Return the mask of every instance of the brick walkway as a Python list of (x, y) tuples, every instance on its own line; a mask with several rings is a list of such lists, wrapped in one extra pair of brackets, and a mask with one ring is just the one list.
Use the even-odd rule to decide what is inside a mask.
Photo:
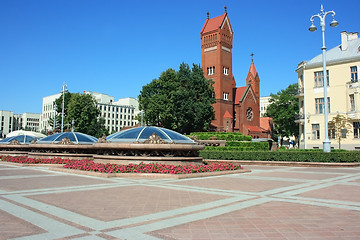
[(22, 167), (0, 163), (0, 239), (124, 239), (199, 239), (356, 239), (360, 239), (360, 168), (330, 168), (263, 166), (244, 166), (253, 172), (248, 173), (185, 179), (160, 179), (104, 178), (51, 171), (44, 167)]

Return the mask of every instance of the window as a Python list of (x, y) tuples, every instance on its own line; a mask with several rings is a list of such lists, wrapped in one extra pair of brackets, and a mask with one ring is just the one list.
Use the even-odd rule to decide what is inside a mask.
[(225, 92), (223, 94), (223, 100), (228, 100), (229, 93)]
[(229, 73), (229, 68), (223, 67), (223, 73), (224, 75), (228, 75)]
[[(324, 98), (316, 98), (315, 101), (315, 110), (316, 114), (323, 114), (324, 112)], [(330, 99), (328, 96), (328, 114), (330, 111)]]
[(350, 99), (350, 111), (355, 111), (355, 101), (354, 94), (350, 94), (352, 95), (349, 95)]
[(351, 68), (350, 66), (351, 76), (351, 82), (358, 82), (358, 71), (357, 66), (352, 66)]
[(312, 138), (313, 140), (320, 139), (320, 125), (318, 124), (312, 124)]
[(212, 67), (208, 67), (207, 69), (208, 75), (212, 75), (215, 74), (215, 68), (213, 65)]
[[(324, 86), (323, 79), (323, 71), (317, 71), (319, 72), (314, 72), (314, 87), (322, 87)], [(326, 71), (327, 75), (327, 86), (329, 86), (329, 72), (328, 70)]]
[(354, 138), (360, 138), (360, 122), (353, 122), (353, 126)]
[(347, 129), (341, 129), (341, 136), (342, 138), (346, 138), (347, 136)]

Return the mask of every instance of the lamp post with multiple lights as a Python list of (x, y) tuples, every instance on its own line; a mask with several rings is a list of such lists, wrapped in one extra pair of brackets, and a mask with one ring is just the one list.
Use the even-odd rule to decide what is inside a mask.
[(67, 86), (65, 83), (64, 83), (62, 87), (62, 92), (61, 90), (62, 96), (62, 112), (61, 127), (61, 132), (63, 132), (64, 128), (64, 115), (65, 99), (65, 93), (67, 89), (66, 90)]
[(317, 18), (316, 17), (320, 19), (320, 24), (322, 33), (322, 37), (323, 45), (321, 49), (322, 49), (323, 69), (323, 73), (324, 95), (324, 110), (325, 132), (325, 137), (323, 143), (323, 151), (326, 152), (330, 152), (331, 150), (331, 143), (328, 137), (328, 108), (327, 89), (327, 85), (328, 81), (326, 71), (326, 57), (325, 36), (325, 19), (328, 14), (332, 14), (332, 21), (330, 24), (331, 27), (335, 27), (339, 24), (338, 23), (334, 18), (335, 16), (335, 12), (333, 11), (324, 12), (323, 5), (321, 5), (321, 11), (319, 14), (311, 16), (310, 20), (312, 24), (309, 28), (309, 31), (313, 32), (317, 30), (316, 26), (314, 24), (314, 18)]

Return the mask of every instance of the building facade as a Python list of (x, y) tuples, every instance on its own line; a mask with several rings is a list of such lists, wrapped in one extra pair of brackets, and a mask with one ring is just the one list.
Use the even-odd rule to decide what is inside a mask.
[(13, 131), (18, 130), (26, 130), (30, 131), (39, 132), (40, 128), (39, 129), (40, 121), (40, 114), (35, 113), (31, 113), (15, 114), (11, 111), (0, 111), (0, 138), (5, 138), (7, 134)]
[[(357, 33), (353, 33), (341, 32), (341, 44), (331, 49), (326, 52), (326, 61), (328, 109), (328, 120), (330, 121), (338, 114), (342, 115), (350, 119), (351, 128), (344, 129), (343, 139), (341, 141), (341, 148), (351, 150), (360, 149), (360, 97), (358, 93), (360, 89), (359, 81), (360, 59), (360, 40)], [(322, 144), (325, 137), (324, 108), (324, 80), (322, 62), (322, 56), (321, 54), (308, 61), (304, 61), (299, 64), (297, 68), (299, 91), (298, 95), (300, 111), (299, 117), (296, 121), (299, 125), (299, 148), (322, 148)], [(331, 141), (331, 148), (338, 149), (338, 143), (330, 129), (329, 134), (329, 138)]]
[(214, 18), (209, 18), (209, 12), (207, 18), (200, 33), (201, 39), (202, 65), (204, 76), (208, 79), (213, 79), (214, 94), (216, 101), (213, 105), (215, 113), (215, 119), (212, 121), (211, 128), (212, 131), (240, 132), (247, 135), (250, 135), (255, 138), (266, 137), (265, 131), (260, 126), (260, 79), (252, 60), (246, 80), (246, 86), (242, 87), (236, 87), (236, 83), (233, 74), (232, 58), (233, 36), (233, 31), (225, 6), (225, 13)]
[(266, 96), (264, 97), (260, 97), (260, 117), (264, 117), (265, 114), (268, 106), (270, 105), (270, 101), (271, 97), (270, 96)]
[[(97, 102), (97, 106), (101, 112), (99, 117), (103, 117), (105, 121), (105, 126), (110, 133), (120, 131), (122, 128), (135, 126), (139, 122), (135, 119), (139, 112), (138, 101), (133, 98), (122, 98), (115, 102), (114, 97), (109, 95), (95, 92), (84, 92), (84, 94), (90, 94), (94, 97)], [(49, 119), (55, 117), (54, 101), (61, 96), (61, 93), (49, 96), (43, 98), (43, 104), (41, 118), (41, 131), (46, 132), (50, 130), (55, 130), (49, 124)], [(60, 128), (60, 125), (55, 128)]]

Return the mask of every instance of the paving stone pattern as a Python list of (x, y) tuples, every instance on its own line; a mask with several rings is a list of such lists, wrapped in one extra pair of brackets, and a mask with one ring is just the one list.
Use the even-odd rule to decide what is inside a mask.
[(22, 167), (0, 163), (0, 239), (77, 239), (81, 240), (100, 239), (163, 239), (167, 240), (184, 239), (206, 240), (213, 239), (360, 239), (360, 168), (334, 168), (263, 166), (250, 165), (245, 167), (253, 172), (199, 178), (177, 179), (164, 178), (160, 179), (122, 178), (103, 178), (52, 171), (43, 166)]

